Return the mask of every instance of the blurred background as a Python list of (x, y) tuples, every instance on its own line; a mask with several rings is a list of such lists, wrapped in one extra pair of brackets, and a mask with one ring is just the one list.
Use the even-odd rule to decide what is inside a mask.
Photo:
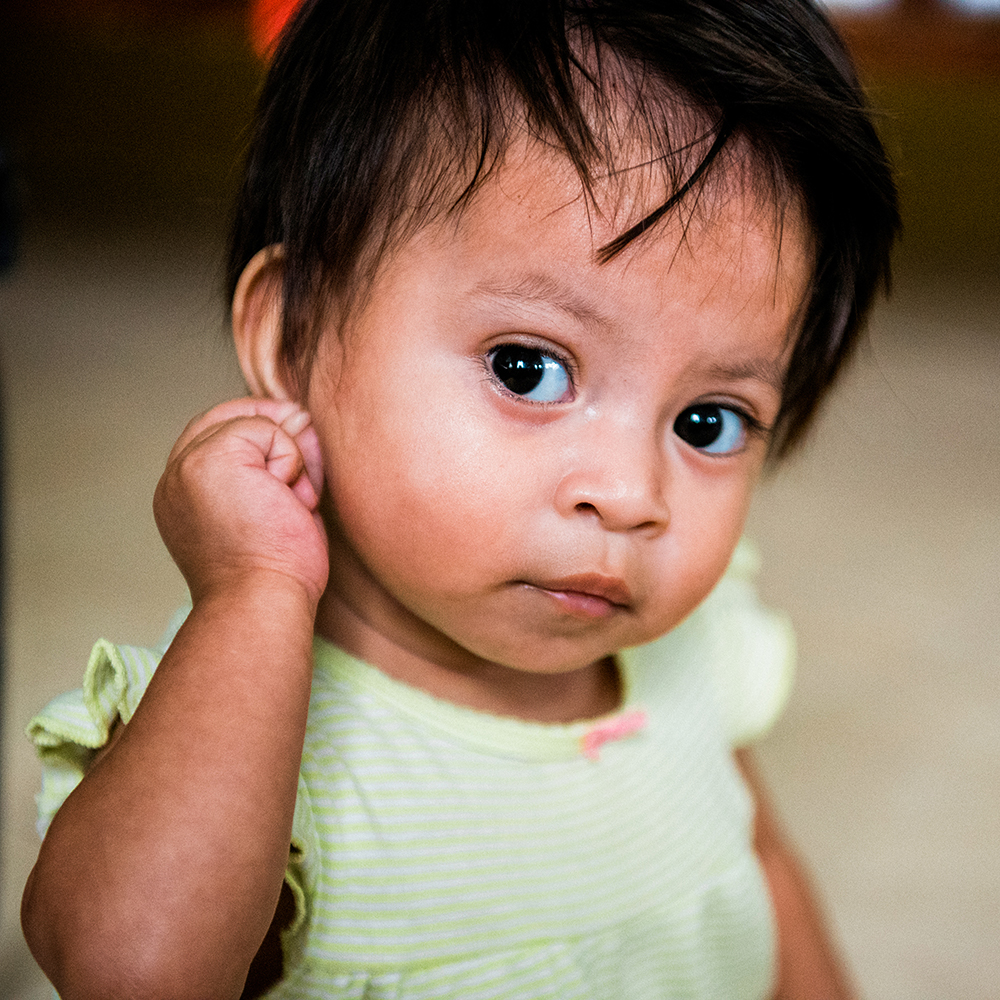
[[(759, 752), (780, 810), (808, 863), (864, 996), (889, 1000), (983, 999), (1000, 997), (1000, 342), (1000, 14), (995, 3), (902, 0), (835, 5), (833, 11), (855, 52), (899, 172), (906, 228), (893, 298), (878, 309), (857, 363), (828, 406), (810, 447), (765, 483), (748, 528), (762, 551), (764, 597), (794, 615), (800, 639), (800, 677), (788, 712)], [(0, 996), (16, 1000), (50, 996), (21, 939), (17, 917), (20, 892), (37, 850), (32, 799), (40, 774), (22, 730), (29, 717), (55, 693), (78, 685), (91, 643), (99, 636), (140, 644), (154, 642), (185, 589), (156, 535), (150, 508), (152, 491), (172, 442), (192, 414), (243, 390), (225, 332), (220, 260), (228, 207), (262, 64), (250, 41), (268, 30), (235, 0), (5, 0), (0, 22), (0, 229), (17, 239), (0, 243), (0, 351), (4, 441), (4, 676), (0, 918)]]

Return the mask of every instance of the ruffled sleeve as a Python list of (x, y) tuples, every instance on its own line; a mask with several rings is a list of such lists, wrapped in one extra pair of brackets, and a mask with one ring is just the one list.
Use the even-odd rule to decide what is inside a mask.
[(281, 932), (286, 969), (295, 967), (301, 959), (305, 943), (313, 896), (321, 862), (320, 842), (308, 788), (304, 779), (300, 773), (293, 818), (293, 823), (289, 856), (284, 879), (291, 890), (295, 905), (295, 910), (291, 924)]
[(36, 798), (38, 809), (37, 827), (40, 837), (44, 835), (57, 810), (80, 781), (97, 750), (107, 742), (112, 727), (117, 720), (128, 723), (162, 655), (158, 650), (116, 645), (101, 639), (93, 648), (81, 688), (55, 697), (29, 724), (26, 732), (35, 745), (42, 762), (42, 787)]
[(129, 722), (159, 662), (190, 609), (183, 606), (173, 617), (165, 633), (154, 648), (115, 645), (105, 640), (98, 641), (92, 650), (81, 688), (59, 695), (31, 720), (26, 733), (34, 744), (42, 763), (42, 787), (36, 798), (38, 810), (37, 828), (40, 836), (44, 835), (55, 813), (79, 782), (97, 751), (105, 744), (116, 721)]
[(763, 606), (758, 598), (754, 581), (759, 568), (759, 557), (753, 546), (744, 539), (737, 548), (727, 572), (698, 611), (711, 626), (706, 630), (711, 651), (707, 657), (731, 745), (736, 749), (754, 742), (770, 728), (785, 706), (792, 686), (795, 660), (795, 639), (791, 624), (786, 615)]

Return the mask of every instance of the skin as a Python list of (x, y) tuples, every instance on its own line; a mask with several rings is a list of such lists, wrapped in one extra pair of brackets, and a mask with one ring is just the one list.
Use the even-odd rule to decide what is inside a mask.
[[(331, 311), (302, 399), (294, 398), (280, 373), (280, 248), (263, 251), (246, 270), (233, 306), (239, 358), (255, 398), (226, 403), (190, 424), (171, 453), (154, 505), (162, 536), (190, 585), (194, 607), (136, 711), (58, 812), (23, 896), (23, 927), (33, 953), (64, 998), (257, 996), (281, 971), (276, 935), (289, 918), (282, 887), (308, 702), (312, 629), (397, 678), (459, 704), (543, 722), (589, 718), (614, 709), (620, 698), (612, 654), (672, 629), (709, 593), (729, 561), (763, 462), (810, 267), (809, 232), (793, 212), (778, 233), (773, 213), (737, 184), (709, 191), (711, 211), (667, 222), (606, 265), (594, 251), (647, 212), (662, 192), (643, 184), (640, 196), (609, 185), (588, 208), (570, 166), (549, 151), (517, 146), (463, 214), (428, 225), (387, 257), (361, 304), (347, 317)], [(773, 891), (782, 953), (777, 997), (848, 998), (804, 881), (778, 830), (750, 761), (738, 761), (758, 802), (756, 846)], [(510, 391), (496, 375), (493, 352), (503, 344), (534, 348), (556, 362), (554, 398), (542, 403)], [(708, 402), (745, 415), (730, 448), (715, 454), (694, 447), (674, 431), (684, 410)]]
[[(589, 213), (569, 164), (524, 150), (457, 220), (426, 228), (395, 253), (340, 336), (327, 333), (312, 371), (307, 400), (328, 472), (326, 513), (333, 569), (317, 615), (317, 630), (354, 654), (446, 699), (496, 712), (553, 722), (591, 716), (614, 706), (616, 693), (606, 690), (606, 658), (620, 648), (647, 642), (676, 626), (709, 592), (728, 564), (767, 451), (767, 431), (778, 413), (783, 372), (809, 270), (807, 240), (798, 226), (786, 226), (780, 263), (770, 214), (742, 195), (721, 196), (708, 221), (694, 220), (683, 241), (676, 218), (648, 241), (604, 265), (595, 252), (650, 207), (618, 198), (604, 217)], [(572, 385), (558, 402), (539, 403), (507, 391), (490, 369), (490, 349), (509, 343), (533, 346), (572, 369)], [(709, 454), (691, 447), (673, 432), (674, 421), (687, 407), (712, 401), (746, 413), (760, 427), (728, 454)], [(590, 592), (578, 576), (595, 578), (592, 613), (573, 595)], [(602, 584), (618, 593), (600, 602)]]

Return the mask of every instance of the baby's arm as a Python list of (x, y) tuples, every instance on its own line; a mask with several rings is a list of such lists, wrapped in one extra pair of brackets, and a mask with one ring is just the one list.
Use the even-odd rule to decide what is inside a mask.
[(225, 404), (189, 425), (172, 452), (154, 502), (158, 525), (190, 588), (194, 608), (165, 655), (135, 713), (55, 816), (25, 890), (21, 916), (28, 945), (64, 1000), (150, 997), (156, 1000), (239, 997), (249, 967), (275, 915), (287, 859), (310, 687), (313, 620), (327, 574), (326, 544), (316, 510), (320, 482), (318, 446), (305, 414), (291, 403), (243, 400)]
[(856, 995), (836, 957), (806, 877), (774, 817), (765, 789), (749, 754), (745, 751), (737, 751), (737, 761), (754, 796), (756, 808), (755, 843), (769, 886), (778, 926), (778, 982), (774, 1000), (853, 1000)]

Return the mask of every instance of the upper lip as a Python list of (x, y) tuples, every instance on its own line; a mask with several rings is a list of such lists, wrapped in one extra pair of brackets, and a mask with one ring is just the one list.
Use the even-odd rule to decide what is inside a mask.
[(626, 606), (631, 604), (631, 594), (626, 584), (619, 578), (596, 573), (584, 573), (548, 580), (536, 582), (536, 586), (546, 590), (558, 592), (574, 592), (602, 598), (615, 605)]

